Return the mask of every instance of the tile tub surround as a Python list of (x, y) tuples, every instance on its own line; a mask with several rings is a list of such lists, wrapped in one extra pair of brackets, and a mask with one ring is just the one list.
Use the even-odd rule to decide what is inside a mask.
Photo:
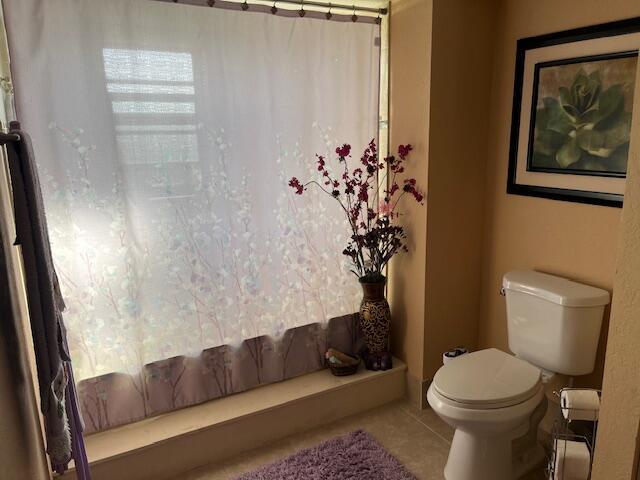
[[(405, 392), (406, 365), (394, 358), (394, 368), (381, 372), (373, 372), (362, 369), (355, 375), (335, 378), (327, 369), (215, 400), (88, 436), (86, 442), (93, 480), (165, 480), (200, 466), (220, 461), (280, 439), (321, 426), (402, 398)], [(61, 479), (75, 480), (75, 472), (69, 471)]]
[[(419, 410), (411, 405), (405, 399), (299, 434), (293, 435), (278, 441), (231, 458), (222, 462), (199, 468), (170, 480), (232, 480), (245, 473), (286, 457), (301, 449), (314, 446), (325, 440), (360, 429), (367, 431), (392, 455), (398, 459), (406, 468), (420, 480), (444, 480), (443, 471), (448, 455), (450, 443), (453, 436), (453, 429), (441, 420), (431, 409)], [(541, 470), (521, 480), (542, 480), (546, 478)]]

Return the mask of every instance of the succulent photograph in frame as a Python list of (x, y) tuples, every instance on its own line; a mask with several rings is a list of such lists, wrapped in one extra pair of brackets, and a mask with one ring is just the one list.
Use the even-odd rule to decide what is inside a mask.
[(535, 105), (534, 120), (531, 124), (528, 161), (528, 170), (533, 171), (568, 172), (579, 174), (612, 175), (624, 176), (626, 172), (637, 59), (637, 52), (598, 56), (536, 65), (534, 85)]
[(622, 205), (627, 168), (640, 40), (640, 18), (626, 20), (522, 39), (517, 44), (516, 65), (507, 193), (618, 207)]

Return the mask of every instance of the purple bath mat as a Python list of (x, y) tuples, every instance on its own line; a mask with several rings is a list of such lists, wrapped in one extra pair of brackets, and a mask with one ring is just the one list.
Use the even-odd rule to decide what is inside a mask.
[(302, 450), (284, 459), (238, 477), (236, 480), (417, 480), (397, 459), (390, 454), (370, 435), (364, 431), (360, 430), (342, 436), (331, 439), (314, 447)]

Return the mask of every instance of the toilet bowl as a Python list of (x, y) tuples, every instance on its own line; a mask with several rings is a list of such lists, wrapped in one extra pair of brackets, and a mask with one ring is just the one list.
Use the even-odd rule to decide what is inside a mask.
[(512, 480), (516, 478), (513, 464), (512, 441), (526, 434), (531, 426), (529, 421), (533, 413), (545, 398), (540, 369), (497, 349), (488, 349), (472, 353), (448, 363), (437, 372), (427, 394), (428, 403), (442, 419), (456, 429), (444, 473), (447, 480)]

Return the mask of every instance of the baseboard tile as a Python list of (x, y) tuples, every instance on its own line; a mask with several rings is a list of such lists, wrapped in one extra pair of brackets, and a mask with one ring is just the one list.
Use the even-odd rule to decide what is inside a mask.
[(406, 377), (406, 398), (411, 405), (419, 409), (424, 409), (428, 407), (428, 404), (426, 398), (426, 393), (431, 382), (430, 379), (423, 380), (413, 376), (407, 370)]

